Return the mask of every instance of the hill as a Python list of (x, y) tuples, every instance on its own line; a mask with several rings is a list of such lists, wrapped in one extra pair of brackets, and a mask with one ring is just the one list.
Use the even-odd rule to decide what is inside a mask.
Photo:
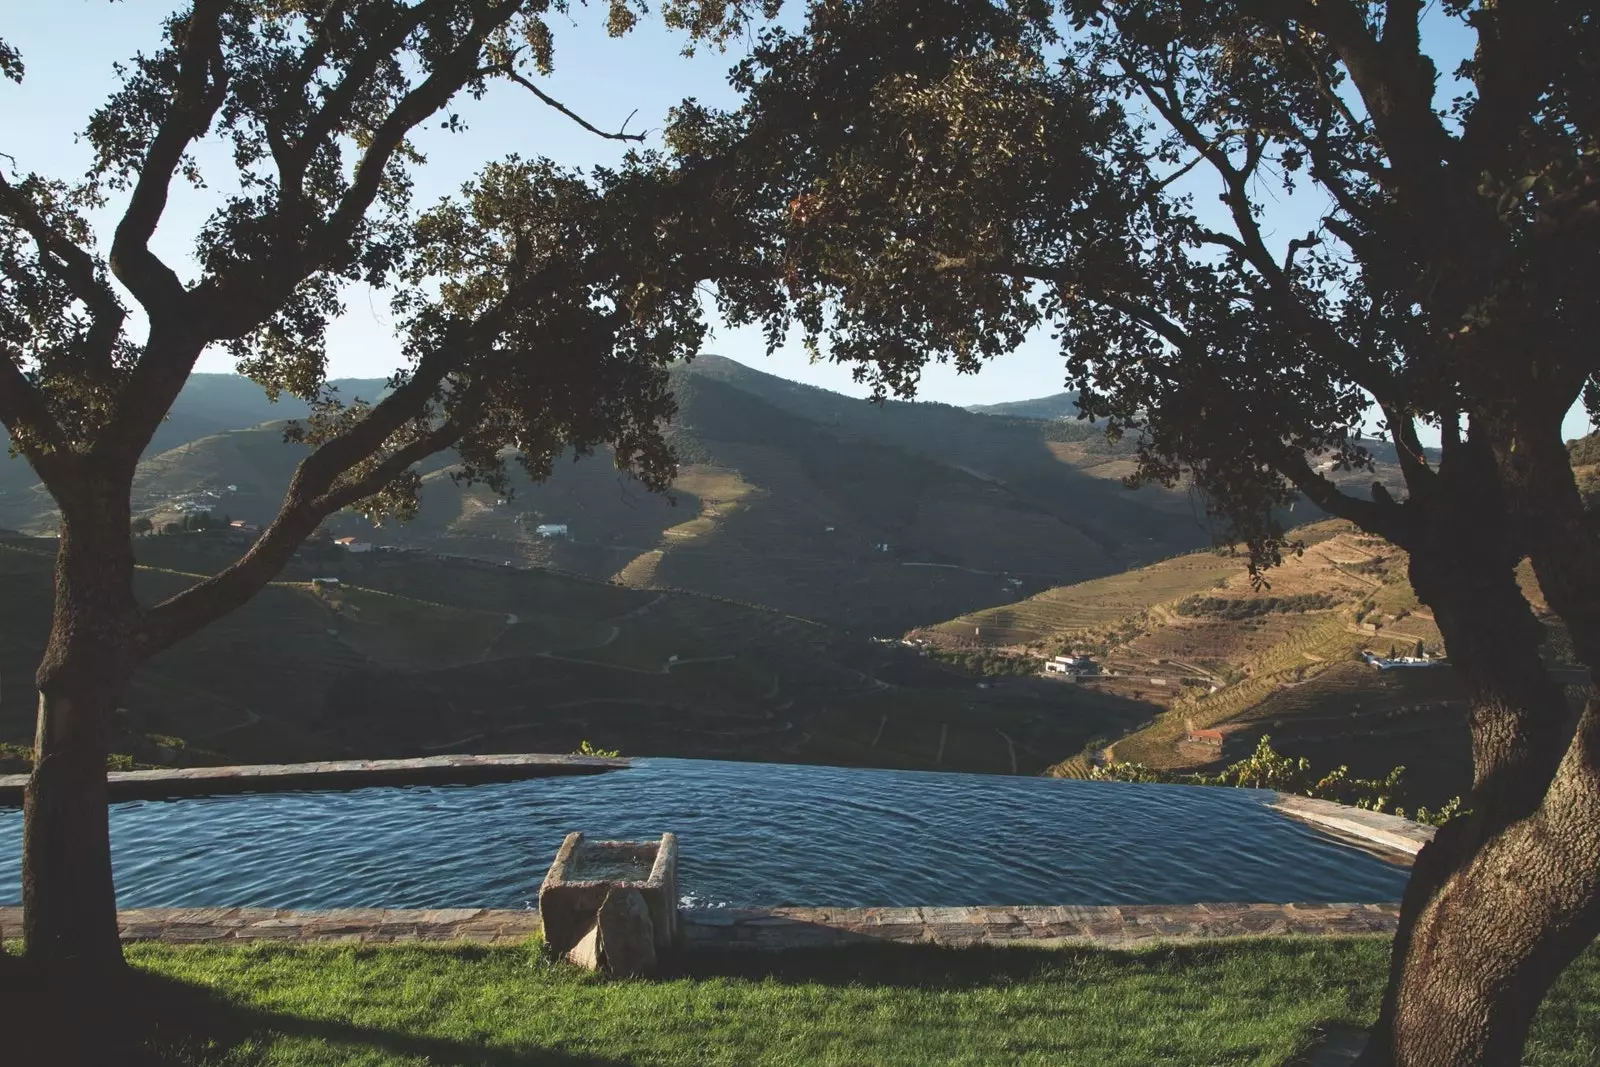
[[(280, 578), (243, 608), (151, 661), (137, 673), (120, 714), (116, 751), (141, 763), (265, 762), (348, 757), (377, 758), (461, 751), (571, 751), (584, 739), (628, 753), (1036, 774), (1098, 733), (1123, 730), (1149, 718), (1152, 708), (1111, 695), (1077, 692), (1029, 679), (997, 685), (963, 674), (907, 649), (859, 641), (811, 620), (698, 594), (635, 589), (568, 575), (400, 551), (353, 556), (315, 543), (306, 547)], [(47, 634), (51, 591), (49, 541), (0, 540), (0, 579), (9, 597), (0, 628), (0, 740), (25, 747), (34, 723), (31, 687), (11, 680), (32, 676)], [(138, 594), (146, 603), (170, 594), (233, 559), (243, 546), (223, 534), (139, 538)], [(314, 577), (339, 579), (337, 588), (311, 583)]]
[(965, 410), (985, 414), (1020, 417), (1041, 420), (1056, 420), (1075, 419), (1078, 413), (1076, 406), (1077, 393), (1062, 392), (1047, 396), (1024, 400), (985, 405), (971, 405)]
[[(334, 517), (328, 530), (382, 545), (573, 571), (638, 587), (682, 588), (757, 603), (864, 633), (890, 633), (1010, 601), (1017, 596), (1110, 574), (1208, 544), (1212, 536), (1201, 507), (1184, 491), (1126, 490), (1118, 480), (1132, 471), (1131, 442), (1109, 442), (1089, 423), (976, 413), (948, 405), (891, 401), (877, 404), (802, 385), (709, 354), (672, 371), (679, 412), (669, 432), (684, 465), (670, 498), (655, 497), (615, 470), (609, 454), (558, 464), (554, 476), (539, 486), (517, 474), (509, 496), (455, 482), (448, 454), (426, 463), (420, 513), (414, 521), (375, 527), (352, 515)], [(144, 459), (136, 480), (134, 508), (160, 526), (200, 509), (261, 525), (273, 516), (301, 450), (282, 441), (283, 421), (262, 416), (305, 414), (297, 401), (268, 404), (258, 387), (242, 379), (203, 374), (193, 379), (162, 433), (206, 432)], [(0, 486), (0, 524), (38, 535), (54, 530), (54, 508), (41, 486)], [(383, 382), (340, 382), (344, 396), (376, 396)], [(543, 524), (566, 526), (564, 539), (538, 536)]]
[[(1347, 763), (1358, 776), (1381, 776), (1397, 763), (1410, 766), (1410, 802), (1436, 805), (1470, 786), (1471, 759), (1463, 689), (1449, 668), (1410, 668), (1379, 671), (1361, 659), (1361, 652), (1412, 654), (1420, 642), (1432, 656), (1448, 652), (1429, 612), (1417, 600), (1406, 578), (1406, 554), (1341, 522), (1329, 521), (1302, 528), (1305, 551), (1269, 573), (1270, 587), (1252, 590), (1243, 558), (1216, 551), (1194, 553), (1106, 578), (1052, 590), (1016, 603), (960, 617), (910, 634), (946, 650), (988, 649), (1043, 657), (1076, 650), (1098, 655), (1107, 675), (1078, 684), (1163, 708), (1157, 719), (1122, 737), (1107, 736), (1056, 768), (1056, 774), (1083, 774), (1090, 760), (1109, 758), (1169, 769), (1206, 769), (1244, 756), (1267, 733), (1279, 751), (1308, 758), (1320, 769)], [(1551, 630), (1547, 649), (1553, 669), (1565, 663), (1569, 649), (1558, 621), (1551, 617), (1527, 565), (1519, 574), (1530, 603)]]
[[(454, 482), (447, 455), (426, 466), (421, 509), (415, 521), (376, 529), (352, 516), (336, 517), (329, 529), (387, 545), (567, 570), (637, 586), (684, 588), (759, 603), (863, 632), (889, 632), (1010, 599), (1018, 588), (1030, 591), (1100, 575), (1199, 545), (1207, 538), (1182, 495), (1155, 490), (1134, 493), (1057, 455), (1062, 431), (1035, 420), (979, 415), (946, 405), (893, 402), (880, 406), (787, 381), (712, 355), (673, 370), (679, 413), (669, 432), (684, 464), (670, 499), (654, 497), (615, 470), (608, 454), (558, 465), (554, 476), (540, 486), (516, 475), (510, 497)], [(257, 524), (271, 518), (301, 451), (282, 442), (283, 421), (258, 421), (187, 440), (142, 462), (135, 488), (135, 510), (160, 525), (203, 508)], [(216, 423), (273, 413), (251, 383), (199, 376), (172, 421), (193, 427), (197, 410)], [(41, 535), (54, 528), (54, 508), (35, 485), (0, 497), (0, 524)], [(538, 525), (565, 524), (568, 538), (541, 538)], [(1095, 432), (1071, 423), (1069, 438)]]

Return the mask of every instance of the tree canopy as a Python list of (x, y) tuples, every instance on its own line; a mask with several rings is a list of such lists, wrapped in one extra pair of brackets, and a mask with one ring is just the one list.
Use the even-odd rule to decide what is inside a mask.
[[(1291, 547), (1274, 510), (1301, 496), (1408, 551), (1411, 585), (1433, 612), (1470, 693), (1475, 779), (1471, 813), (1450, 821), (1420, 857), (1407, 890), (1389, 994), (1365, 1063), (1515, 1063), (1534, 1007), (1575, 948), (1600, 932), (1600, 699), (1576, 715), (1538, 657), (1542, 634), (1514, 573), (1526, 556), (1583, 663), (1600, 669), (1600, 524), (1584, 510), (1560, 427), (1578, 398), (1600, 415), (1600, 21), (1591, 4), (1564, 0), (1518, 5), (1445, 0), (1432, 16), (1474, 42), (1449, 83), (1434, 65), (1421, 0), (1060, 0), (817, 0), (803, 30), (770, 29), (735, 75), (744, 103), (729, 113), (685, 105), (671, 132), (686, 169), (725, 173), (766, 209), (772, 280), (739, 296), (741, 310), (775, 337), (796, 321), (820, 353), (858, 365), (880, 391), (909, 394), (930, 359), (974, 371), (1039, 327), (1051, 330), (1082, 412), (1137, 440), (1135, 483), (1190, 481), (1260, 569)], [(1366, 497), (1340, 490), (1327, 470), (1370, 469), (1372, 426), (1396, 444), (1407, 492), (1396, 500), (1376, 481)], [(1283, 234), (1284, 201), (1315, 205), (1306, 228)], [(1439, 435), (1440, 457), (1421, 447), (1424, 428)]]
[[(1592, 108), (1596, 28), (1584, 5), (1553, 3), (1513, 19), (1488, 6), (1444, 5), (1478, 33), (1479, 51), (1460, 68), (1458, 97), (1436, 102), (1434, 64), (1420, 48), (1420, 4), (1180, 3), (888, 3), (817, 3), (805, 32), (769, 31), (736, 76), (747, 104), (729, 115), (688, 106), (672, 132), (685, 157), (729, 160), (787, 205), (782, 279), (795, 299), (785, 308), (834, 359), (859, 363), (887, 391), (909, 392), (926, 360), (947, 358), (973, 370), (1043, 324), (1055, 332), (1085, 411), (1142, 438), (1140, 479), (1169, 480), (1185, 469), (1266, 559), (1281, 545), (1269, 509), (1299, 491), (1333, 512), (1385, 524), (1384, 503), (1344, 498), (1305, 461), (1309, 453), (1362, 468), (1374, 412), (1426, 489), (1419, 423), (1459, 443), (1465, 418), (1476, 414), (1479, 442), (1515, 394), (1562, 415), (1580, 393), (1600, 401), (1593, 336), (1598, 243)], [(1273, 234), (1273, 199), (1309, 193), (1327, 200), (1307, 233)], [(1221, 214), (1196, 206), (1207, 192), (1222, 202)]]
[[(659, 430), (673, 410), (664, 368), (697, 350), (704, 330), (696, 287), (714, 266), (711, 226), (660, 154), (633, 149), (618, 166), (583, 174), (546, 159), (507, 158), (490, 164), (454, 198), (414, 211), (411, 170), (424, 162), (412, 136), (424, 121), (460, 122), (451, 102), (502, 78), (529, 90), (532, 107), (553, 106), (602, 136), (638, 141), (637, 135), (599, 131), (539, 86), (553, 65), (552, 20), (567, 4), (441, 0), (265, 4), (201, 0), (167, 19), (162, 47), (122, 67), (121, 85), (86, 125), (95, 164), (84, 179), (0, 172), (0, 421), (70, 518), (94, 475), (130, 471), (204, 348), (221, 345), (272, 396), (283, 390), (313, 402), (313, 415), (292, 433), (311, 447), (276, 521), (237, 566), (143, 615), (140, 645), (155, 650), (248, 597), (325, 515), (345, 507), (402, 516), (415, 506), (414, 461), (450, 446), (460, 451), (467, 479), (497, 479), (509, 451), (537, 478), (563, 450), (612, 446), (618, 463), (658, 489), (670, 482), (673, 462)], [(406, 359), (381, 402), (358, 405), (326, 388), (326, 328), (343, 310), (341, 290), (357, 280), (391, 292)], [(187, 282), (149, 246), (175, 182), (205, 183), (195, 146), (207, 138), (227, 146), (229, 192), (194, 239), (195, 280)], [(728, 26), (696, 5), (669, 4), (667, 21), (713, 39)], [(125, 201), (106, 253), (97, 248), (87, 211)], [(628, 32), (643, 7), (614, 0), (607, 12), (612, 35)], [(130, 335), (124, 290), (149, 321), (147, 337)], [(5, 49), (3, 74), (21, 79), (21, 57)]]

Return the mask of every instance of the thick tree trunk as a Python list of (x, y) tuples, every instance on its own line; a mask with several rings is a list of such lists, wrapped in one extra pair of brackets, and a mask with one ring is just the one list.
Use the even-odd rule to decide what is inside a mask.
[(1600, 930), (1600, 706), (1593, 701), (1576, 724), (1561, 687), (1552, 682), (1538, 655), (1540, 629), (1514, 579), (1511, 543), (1480, 510), (1439, 526), (1450, 533), (1412, 549), (1412, 582), (1419, 596), (1433, 607), (1451, 655), (1469, 687), (1475, 774), (1471, 816), (1452, 821), (1419, 856), (1404, 898), (1384, 1004), (1361, 1064), (1367, 1067), (1463, 1067), (1518, 1064), (1534, 1011), (1560, 973)]
[(1479, 844), (1466, 861), (1447, 874), (1419, 908), (1408, 892), (1405, 940), (1396, 947), (1396, 967), (1382, 1024), (1375, 1030), (1362, 1064), (1394, 1064), (1400, 1067), (1514, 1067), (1522, 1062), (1522, 1051), (1535, 1012), (1558, 975), (1600, 932), (1600, 703), (1592, 698), (1577, 733), (1538, 811)]
[(33, 770), (25, 795), (23, 858), (24, 930), (27, 960), (53, 981), (115, 972), (121, 965), (109, 839), (106, 774), (111, 717), (134, 667), (132, 639), (139, 612), (132, 590), (133, 556), (128, 530), (127, 487), (108, 486), (64, 507), (56, 570), (55, 603), (50, 640), (37, 675), (39, 701)]

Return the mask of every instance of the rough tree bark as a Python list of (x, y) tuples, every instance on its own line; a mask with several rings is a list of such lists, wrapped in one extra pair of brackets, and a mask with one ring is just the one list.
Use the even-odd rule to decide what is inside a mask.
[(116, 970), (121, 964), (109, 843), (106, 774), (110, 720), (134, 667), (132, 641), (140, 611), (132, 589), (134, 562), (129, 530), (129, 470), (126, 477), (95, 475), (63, 500), (55, 579), (55, 603), (50, 636), (37, 676), (39, 695), (34, 766), (25, 794), (23, 873), (24, 930), (27, 958), (44, 972), (61, 976)]
[(1414, 501), (1432, 514), (1411, 549), (1411, 579), (1419, 598), (1432, 607), (1453, 659), (1469, 688), (1474, 765), (1473, 814), (1450, 823), (1420, 854), (1405, 893), (1385, 1000), (1361, 1064), (1365, 1067), (1455, 1067), (1519, 1064), (1533, 1016), (1548, 990), (1568, 964), (1600, 933), (1600, 703), (1593, 697), (1576, 721), (1562, 687), (1551, 680), (1539, 656), (1540, 628), (1514, 578), (1522, 545), (1541, 555), (1513, 525), (1528, 505), (1514, 489), (1488, 508), (1481, 496), (1425, 497)]

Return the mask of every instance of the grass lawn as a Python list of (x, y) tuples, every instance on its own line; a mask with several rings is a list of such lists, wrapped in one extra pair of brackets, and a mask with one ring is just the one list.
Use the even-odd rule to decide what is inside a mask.
[[(268, 944), (231, 948), (139, 944), (128, 949), (140, 986), (138, 1018), (156, 1062), (195, 1065), (668, 1065), (791, 1065), (1077, 1064), (1098, 1066), (1292, 1064), (1324, 1023), (1366, 1024), (1376, 1010), (1388, 944), (1373, 939), (1287, 939), (1212, 943), (1124, 952), (1044, 948), (964, 949), (888, 946), (765, 957), (710, 955), (691, 959), (678, 974), (654, 981), (607, 980), (543, 960), (534, 947), (335, 946), (293, 947)], [(1600, 952), (1592, 951), (1570, 970), (1542, 1010), (1524, 1062), (1535, 1067), (1580, 1067), (1600, 1060)], [(33, 1029), (13, 1026), (10, 1039)]]

